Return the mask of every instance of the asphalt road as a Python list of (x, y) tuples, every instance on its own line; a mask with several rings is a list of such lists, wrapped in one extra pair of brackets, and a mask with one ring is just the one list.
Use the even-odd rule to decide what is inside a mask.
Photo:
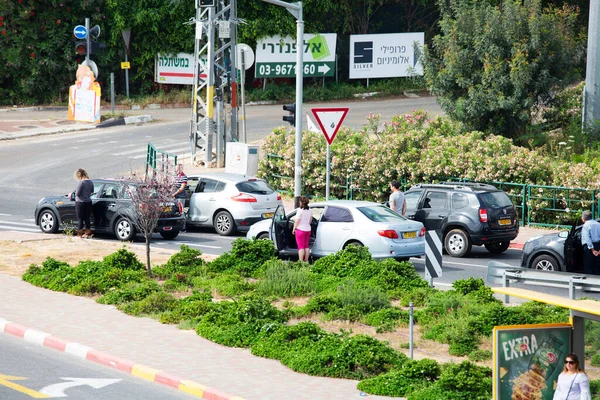
[(67, 357), (62, 353), (39, 346), (31, 345), (19, 338), (14, 338), (8, 335), (0, 335), (0, 399), (21, 400), (36, 398), (68, 398), (80, 400), (138, 400), (191, 399), (195, 397), (179, 391), (129, 375), (74, 357)]

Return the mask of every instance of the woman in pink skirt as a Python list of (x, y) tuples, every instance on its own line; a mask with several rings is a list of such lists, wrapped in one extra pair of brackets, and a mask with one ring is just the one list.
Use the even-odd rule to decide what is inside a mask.
[(308, 262), (310, 254), (309, 243), (311, 233), (312, 211), (308, 208), (309, 200), (306, 196), (301, 196), (299, 199), (299, 203), (300, 207), (298, 208), (292, 232), (295, 236), (297, 244), (299, 261)]

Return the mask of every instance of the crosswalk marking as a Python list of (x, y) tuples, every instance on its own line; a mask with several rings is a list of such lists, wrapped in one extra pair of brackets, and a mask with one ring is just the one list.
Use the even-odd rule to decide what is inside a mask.
[(41, 230), (39, 229), (34, 228), (18, 227), (0, 224), (0, 229), (3, 230), (8, 230), (24, 232), (39, 233), (41, 233)]

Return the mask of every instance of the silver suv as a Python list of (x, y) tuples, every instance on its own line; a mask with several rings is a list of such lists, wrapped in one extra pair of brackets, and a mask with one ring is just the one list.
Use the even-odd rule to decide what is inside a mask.
[(281, 196), (272, 188), (264, 180), (239, 174), (223, 173), (208, 173), (188, 176), (188, 189), (191, 194), (186, 201), (186, 224), (193, 226), (212, 227), (221, 235), (232, 235), (236, 230), (247, 231), (252, 224), (261, 220), (272, 218), (277, 206), (282, 205)]

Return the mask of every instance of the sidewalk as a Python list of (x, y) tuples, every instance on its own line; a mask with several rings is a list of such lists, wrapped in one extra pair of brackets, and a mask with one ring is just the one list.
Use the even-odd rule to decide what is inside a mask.
[[(3, 296), (0, 305), (0, 331), (21, 337), (31, 343), (52, 347), (79, 357), (93, 360), (109, 367), (122, 370), (128, 373), (185, 390), (205, 399), (218, 400), (344, 400), (364, 398), (365, 394), (356, 389), (357, 381), (316, 377), (293, 372), (279, 362), (253, 356), (249, 350), (225, 347), (203, 339), (193, 331), (183, 331), (172, 325), (163, 325), (153, 319), (130, 317), (112, 306), (100, 305), (93, 300), (35, 287), (17, 278), (0, 274), (0, 292)], [(81, 124), (66, 123), (66, 111), (32, 111), (12, 111), (0, 112), (0, 139), (6, 139), (61, 132), (67, 127), (76, 130), (82, 129)], [(154, 119), (167, 120), (188, 116), (189, 110), (141, 110), (130, 113), (140, 115), (151, 115)], [(530, 237), (552, 232), (522, 226), (519, 236), (510, 247), (521, 248)], [(186, 165), (186, 173), (192, 174), (208, 169)], [(292, 210), (292, 201), (285, 201), (286, 210)], [(387, 399), (383, 397), (368, 395), (369, 399)], [(88, 130), (96, 127), (84, 124)], [(19, 239), (15, 233), (13, 240)]]

